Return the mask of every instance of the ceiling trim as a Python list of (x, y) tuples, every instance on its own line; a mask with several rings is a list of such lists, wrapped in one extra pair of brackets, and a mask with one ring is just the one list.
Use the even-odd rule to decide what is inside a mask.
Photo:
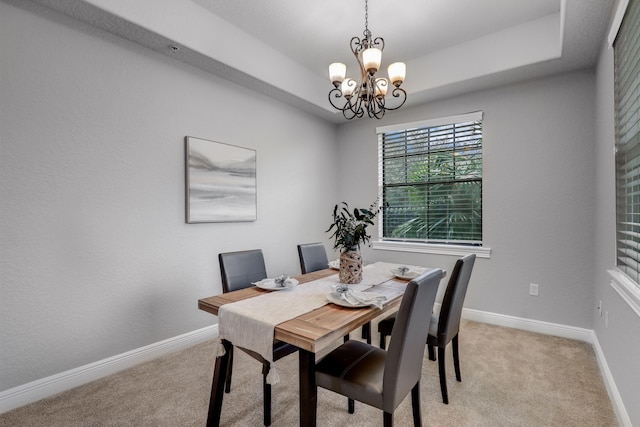
[[(194, 2), (181, 0), (80, 0), (74, 1), (34, 0), (51, 8), (97, 27), (165, 54), (214, 74), (332, 121), (342, 122), (342, 115), (330, 105), (327, 97), (331, 86), (330, 82), (263, 42), (215, 15)], [(559, 58), (562, 53), (566, 0), (561, 0), (560, 11), (520, 25), (509, 28), (408, 61), (405, 85), (408, 95), (407, 106), (421, 102), (433, 93), (440, 93), (447, 88), (532, 64)], [(421, 76), (412, 80), (411, 75)]]
[(613, 19), (608, 36), (608, 43), (609, 47), (613, 47), (616, 38), (620, 28), (624, 16), (630, 0), (618, 0)]

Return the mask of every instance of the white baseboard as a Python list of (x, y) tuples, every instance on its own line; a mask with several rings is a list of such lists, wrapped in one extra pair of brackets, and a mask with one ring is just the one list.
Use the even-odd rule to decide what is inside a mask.
[(605, 358), (604, 353), (594, 332), (594, 337), (593, 346), (599, 366), (602, 375), (610, 398), (620, 426), (627, 427), (632, 427), (632, 424), (614, 380)]
[[(31, 403), (136, 365), (143, 362), (175, 352), (214, 338), (218, 335), (217, 325), (213, 325), (99, 361), (10, 389), (0, 393), (0, 413)], [(593, 330), (515, 317), (465, 308), (463, 312), (463, 318), (479, 322), (583, 341), (593, 345), (599, 366), (620, 425), (631, 427), (631, 423), (597, 338)]]
[(22, 406), (67, 390), (136, 365), (192, 346), (216, 337), (218, 333), (218, 325), (213, 325), (124, 353), (35, 381), (4, 391), (0, 393), (0, 413)]
[(547, 322), (487, 312), (471, 309), (464, 308), (462, 315), (464, 319), (522, 330), (577, 340), (592, 343), (594, 335), (593, 330), (569, 326)]

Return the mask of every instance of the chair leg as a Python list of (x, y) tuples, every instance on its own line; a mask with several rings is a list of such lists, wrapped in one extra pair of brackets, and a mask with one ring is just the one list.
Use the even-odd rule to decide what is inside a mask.
[(457, 381), (461, 383), (461, 377), (459, 359), (458, 334), (452, 340), (452, 347), (453, 353), (454, 367)]
[(349, 334), (348, 334), (343, 337), (343, 341), (345, 344), (348, 340), (349, 342), (350, 336)]
[(393, 413), (383, 412), (383, 426), (386, 427), (393, 427)]
[(439, 372), (441, 391), (443, 402), (444, 404), (448, 404), (448, 396), (446, 380), (445, 357), (445, 349), (441, 347), (438, 347), (438, 358)]
[(371, 323), (369, 322), (362, 326), (362, 330), (361, 335), (363, 339), (366, 339), (367, 344), (371, 344), (371, 339), (372, 341), (371, 334)]
[(225, 377), (225, 392), (228, 393), (230, 392), (231, 381), (232, 377), (233, 359), (233, 347), (232, 345), (228, 351), (229, 353), (229, 360), (227, 370)]
[(267, 376), (271, 367), (267, 364), (263, 366), (263, 391), (264, 413), (263, 422), (265, 426), (271, 426), (271, 385), (267, 383)]
[(380, 335), (380, 348), (384, 350), (386, 349), (386, 338), (387, 336), (381, 332)]
[(420, 382), (418, 381), (412, 390), (411, 394), (412, 396), (412, 405), (413, 413), (414, 427), (422, 427), (421, 419), (420, 398)]
[(348, 399), (348, 412), (351, 414), (353, 414), (355, 410), (354, 401), (353, 399), (349, 398)]
[(427, 346), (428, 348), (429, 360), (434, 361), (436, 360), (436, 357), (434, 347), (433, 345), (428, 344)]

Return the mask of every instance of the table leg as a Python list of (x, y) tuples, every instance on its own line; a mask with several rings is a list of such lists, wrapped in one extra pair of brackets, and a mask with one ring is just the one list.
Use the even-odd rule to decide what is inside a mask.
[(301, 349), (299, 351), (299, 372), (300, 400), (299, 404), (300, 408), (300, 427), (316, 427), (317, 391), (315, 373), (315, 353)]
[(221, 343), (225, 349), (225, 355), (216, 358), (210, 398), (207, 422), (207, 427), (219, 427), (220, 421), (221, 411), (224, 393), (224, 389), (229, 365), (229, 360), (231, 345), (228, 341), (222, 339)]

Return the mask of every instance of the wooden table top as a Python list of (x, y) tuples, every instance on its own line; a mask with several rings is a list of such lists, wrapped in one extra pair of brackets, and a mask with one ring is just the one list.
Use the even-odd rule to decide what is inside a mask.
[[(274, 338), (283, 341), (312, 352), (316, 352), (384, 313), (397, 311), (402, 298), (400, 296), (385, 304), (382, 310), (374, 307), (360, 308), (348, 308), (329, 303), (317, 309), (275, 326)], [(198, 300), (198, 308), (217, 316), (220, 307), (225, 304), (239, 301), (261, 295), (268, 291), (255, 287), (243, 289)], [(294, 277), (302, 284), (337, 274), (336, 270), (326, 269)], [(390, 281), (407, 284), (409, 280), (390, 279)]]

